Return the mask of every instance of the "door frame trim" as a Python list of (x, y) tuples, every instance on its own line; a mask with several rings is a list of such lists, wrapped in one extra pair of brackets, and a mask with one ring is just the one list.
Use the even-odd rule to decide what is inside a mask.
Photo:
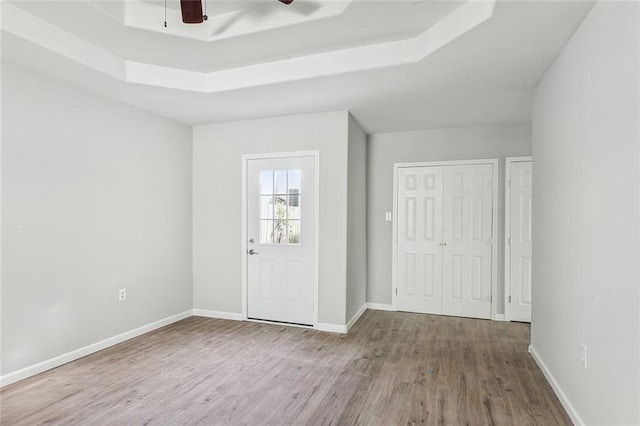
[[(314, 255), (313, 259), (314, 265), (314, 284), (313, 294), (314, 298), (313, 315), (313, 328), (318, 328), (318, 322), (319, 308), (318, 304), (319, 296), (319, 286), (318, 282), (319, 272), (319, 203), (320, 199), (319, 170), (319, 159), (320, 155), (319, 150), (314, 150), (310, 151), (280, 152), (268, 153), (246, 154), (242, 155), (242, 164), (241, 221), (242, 219), (241, 245), (242, 293), (242, 320), (248, 320), (248, 269), (247, 254), (248, 222), (248, 192), (247, 183), (248, 163), (250, 160), (273, 159), (299, 157), (313, 157), (314, 161), (314, 184), (315, 188), (314, 211)], [(283, 322), (282, 325), (290, 325)]]
[(505, 157), (505, 190), (504, 233), (504, 308), (504, 321), (511, 321), (510, 303), (508, 301), (511, 294), (511, 281), (510, 276), (511, 270), (510, 266), (511, 258), (510, 246), (509, 241), (511, 237), (511, 187), (510, 183), (511, 179), (511, 164), (521, 162), (533, 162), (532, 156)]
[(491, 290), (492, 294), (491, 301), (491, 320), (502, 320), (502, 315), (497, 313), (498, 276), (497, 240), (498, 228), (498, 211), (499, 161), (497, 158), (485, 159), (459, 160), (424, 162), (394, 163), (393, 168), (393, 197), (392, 230), (392, 284), (391, 289), (393, 310), (397, 312), (397, 298), (395, 292), (397, 286), (398, 222), (397, 216), (398, 208), (397, 195), (398, 197), (398, 173), (401, 168), (418, 167), (465, 165), (489, 164), (493, 166), (492, 211), (492, 235)]

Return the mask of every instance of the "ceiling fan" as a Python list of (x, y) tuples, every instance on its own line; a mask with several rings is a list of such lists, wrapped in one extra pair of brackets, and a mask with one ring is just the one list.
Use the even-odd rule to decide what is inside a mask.
[[(202, 0), (180, 0), (182, 16), (183, 23), (190, 24), (196, 24), (201, 23), (207, 20), (208, 18), (206, 14), (206, 0), (205, 1), (205, 9), (203, 14)], [(294, 0), (277, 0), (280, 2), (287, 5), (291, 4)], [(166, 21), (165, 24), (166, 27)]]

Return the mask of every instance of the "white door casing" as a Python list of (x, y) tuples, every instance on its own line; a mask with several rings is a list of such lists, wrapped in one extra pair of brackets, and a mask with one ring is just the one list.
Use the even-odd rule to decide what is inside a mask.
[(397, 257), (398, 275), (397, 310), (427, 313), (439, 313), (442, 309), (442, 267), (442, 217), (443, 195), (443, 166), (404, 168), (398, 171), (397, 204), (398, 226)]
[(491, 318), (492, 272), (492, 243), (493, 237), (492, 222), (493, 166), (488, 164), (448, 166), (444, 169), (445, 188), (444, 192), (443, 249), (443, 314), (479, 318)]
[(396, 310), (481, 318), (499, 319), (492, 296), (497, 291), (497, 264), (495, 240), (497, 197), (495, 184), (498, 174), (497, 159), (423, 163), (394, 164), (394, 207), (392, 277), (393, 284), (392, 303)]
[(505, 210), (506, 226), (505, 270), (506, 309), (507, 319), (514, 321), (531, 322), (532, 258), (532, 164), (530, 156), (506, 159), (506, 206)]
[(309, 325), (313, 325), (318, 321), (314, 314), (316, 301), (315, 288), (316, 230), (315, 226), (316, 206), (316, 157), (309, 155), (246, 159), (246, 238), (244, 242), (246, 261), (246, 318)]

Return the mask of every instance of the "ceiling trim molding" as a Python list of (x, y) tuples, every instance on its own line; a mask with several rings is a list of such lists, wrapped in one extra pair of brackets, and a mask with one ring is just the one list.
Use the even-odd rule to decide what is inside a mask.
[(126, 71), (127, 61), (109, 51), (98, 47), (53, 25), (47, 21), (31, 14), (24, 10), (9, 3), (3, 2), (0, 6), (2, 10), (2, 17), (0, 24), (2, 30), (59, 54), (65, 57), (95, 69), (120, 80), (126, 80)]
[(205, 73), (127, 60), (61, 29), (9, 3), (2, 3), (2, 30), (41, 46), (63, 56), (125, 82), (202, 93), (213, 93), (355, 72), (411, 64), (421, 61), (439, 49), (475, 28), (493, 16), (495, 0), (481, 2), (469, 1), (416, 37), (402, 40), (380, 43), (236, 68)]

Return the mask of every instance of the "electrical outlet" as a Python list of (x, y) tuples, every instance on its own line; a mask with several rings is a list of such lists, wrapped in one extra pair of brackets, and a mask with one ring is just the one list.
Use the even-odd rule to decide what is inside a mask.
[(385, 221), (389, 222), (392, 221), (392, 213), (390, 212), (385, 212)]
[(581, 343), (580, 348), (580, 359), (585, 369), (587, 368), (587, 346), (583, 343)]
[(127, 297), (127, 292), (126, 288), (122, 288), (124, 289), (119, 289), (118, 294), (118, 298), (119, 302), (121, 302), (126, 301)]

